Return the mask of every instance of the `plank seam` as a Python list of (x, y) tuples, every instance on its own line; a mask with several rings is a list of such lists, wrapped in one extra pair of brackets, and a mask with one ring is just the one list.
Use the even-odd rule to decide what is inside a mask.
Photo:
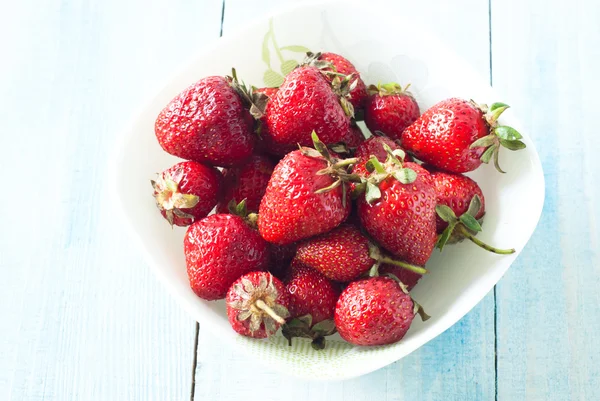
[(200, 323), (196, 322), (195, 327), (195, 335), (193, 351), (192, 374), (191, 382), (191, 386), (190, 401), (194, 401), (195, 395), (195, 381), (197, 365), (198, 344), (199, 336), (199, 324)]

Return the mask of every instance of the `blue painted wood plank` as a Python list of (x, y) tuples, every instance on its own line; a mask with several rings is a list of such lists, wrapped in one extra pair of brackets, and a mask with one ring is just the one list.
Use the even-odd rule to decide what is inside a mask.
[(121, 127), (173, 70), (219, 33), (221, 6), (211, 1), (114, 1), (49, 0), (42, 2), (13, 2), (0, 13), (1, 62), (0, 67), (0, 96), (2, 151), (0, 166), (3, 176), (11, 181), (9, 195), (0, 197), (3, 227), (0, 233), (0, 400), (158, 400), (187, 399), (190, 393), (195, 323), (174, 304), (152, 275), (113, 215), (105, 185), (107, 157)]
[[(352, 380), (330, 383), (306, 382), (280, 375), (267, 368), (257, 367), (256, 363), (233, 350), (214, 347), (218, 342), (205, 328), (201, 328), (198, 348), (196, 378), (196, 393), (201, 399), (228, 400), (243, 397), (250, 400), (279, 400), (282, 394), (293, 400), (317, 400), (336, 399), (370, 401), (415, 399), (424, 400), (493, 400), (495, 391), (494, 350), (494, 299), (491, 293), (463, 319), (441, 336), (402, 360), (371, 374)], [(445, 2), (422, 4), (403, 2), (389, 6), (389, 12), (397, 14), (399, 19), (413, 17), (405, 13), (407, 9), (414, 10), (415, 16), (425, 18), (435, 32), (456, 48), (457, 52), (475, 66), (483, 76), (489, 76), (488, 5), (478, 1), (464, 0), (450, 4)], [(241, 0), (227, 0), (225, 8), (224, 34), (253, 18), (259, 18), (272, 10), (269, 6), (281, 5), (282, 2), (265, 2), (263, 8)], [(458, 31), (453, 21), (458, 18), (471, 22)], [(254, 393), (248, 392), (249, 388), (262, 389)]]
[(600, 146), (595, 115), (600, 107), (598, 72), (600, 68), (600, 29), (598, 23), (600, 7), (597, 2), (585, 1), (571, 3), (532, 1), (493, 1), (492, 12), (493, 44), (493, 79), (495, 88), (503, 93), (523, 121), (525, 133), (534, 138), (544, 166), (546, 182), (546, 202), (540, 223), (530, 243), (498, 287), (498, 399), (517, 400), (600, 400), (600, 348), (598, 344), (600, 329), (600, 263), (598, 249), (600, 191), (597, 184), (600, 161), (596, 154)]

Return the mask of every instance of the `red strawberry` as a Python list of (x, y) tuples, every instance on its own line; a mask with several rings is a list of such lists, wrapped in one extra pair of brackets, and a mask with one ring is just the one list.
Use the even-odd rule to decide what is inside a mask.
[(192, 85), (175, 97), (158, 115), (155, 125), (155, 131), (158, 141), (165, 151), (179, 157), (218, 166), (229, 166), (241, 163), (251, 155), (255, 144), (255, 136), (252, 131), (253, 120), (249, 113), (244, 109), (241, 98), (232, 87), (230, 81), (224, 77), (212, 76), (203, 79)]
[(290, 265), (296, 254), (297, 249), (295, 244), (283, 245), (269, 244), (270, 252), (270, 257), (268, 270), (276, 277), (282, 280), (287, 276)]
[(291, 152), (281, 160), (274, 170), (259, 208), (258, 227), (261, 235), (269, 242), (285, 245), (328, 231), (337, 226), (347, 218), (351, 207), (349, 194), (346, 190), (344, 179), (348, 175), (343, 168), (355, 160), (341, 160), (331, 157), (323, 143), (315, 136), (315, 145), (320, 151), (308, 148)]
[(296, 259), (306, 265), (320, 272), (329, 279), (341, 282), (348, 282), (356, 279), (376, 264), (381, 263), (391, 263), (400, 264), (406, 268), (416, 270), (422, 274), (426, 273), (425, 269), (395, 261), (380, 254), (378, 248), (364, 235), (355, 226), (344, 224), (331, 231), (301, 242), (298, 246)]
[(409, 92), (407, 92), (408, 86), (403, 89), (397, 83), (383, 84), (378, 87), (372, 85), (369, 88), (370, 95), (365, 103), (364, 117), (367, 127), (373, 132), (379, 131), (394, 139), (400, 139), (403, 131), (416, 120), (419, 118), (420, 112), (418, 104)]
[(313, 67), (303, 66), (295, 69), (288, 75), (277, 93), (268, 103), (266, 109), (266, 130), (261, 134), (264, 138), (270, 140), (277, 145), (311, 145), (311, 132), (316, 131), (324, 143), (329, 144), (339, 142), (344, 138), (349, 129), (350, 119), (345, 113), (336, 94), (332, 90), (330, 84), (319, 70)]
[(391, 274), (397, 277), (406, 287), (408, 291), (412, 290), (418, 282), (423, 276), (422, 274), (414, 272), (405, 268), (399, 266), (388, 264), (382, 264), (379, 269), (379, 275), (384, 276), (388, 274)]
[(336, 302), (339, 294), (337, 290), (327, 278), (315, 270), (305, 266), (297, 265), (285, 282), (290, 299), (290, 313), (292, 318), (311, 314), (313, 325), (327, 319), (333, 319)]
[(247, 210), (251, 212), (257, 212), (271, 175), (274, 168), (274, 163), (267, 157), (263, 155), (253, 155), (244, 165), (229, 168), (224, 174), (224, 187), (225, 187), (223, 200), (219, 204), (217, 211), (220, 213), (228, 213), (228, 209), (230, 202), (234, 201), (236, 204), (245, 199)]
[(360, 127), (354, 124), (351, 124), (348, 132), (346, 136), (342, 140), (348, 147), (352, 148), (356, 148), (362, 144), (365, 140), (365, 138)]
[(207, 216), (219, 200), (222, 192), (222, 177), (220, 172), (215, 168), (191, 161), (178, 163), (158, 175), (156, 181), (151, 181), (157, 206), (163, 215), (171, 225), (184, 226), (190, 225), (194, 219), (199, 219)]
[(281, 281), (274, 277), (270, 273), (257, 271), (245, 274), (235, 281), (227, 293), (226, 302), (228, 319), (232, 327), (236, 332), (245, 336), (256, 338), (267, 338), (274, 334), (285, 321), (288, 316), (289, 298), (285, 288)]
[[(372, 156), (375, 156), (382, 163), (386, 161), (388, 154), (383, 146), (386, 145), (392, 150), (403, 149), (393, 140), (384, 136), (372, 136), (356, 148), (355, 157), (360, 159), (366, 161)], [(412, 162), (413, 160), (411, 156), (405, 153), (404, 161), (408, 162)]]
[[(356, 110), (362, 106), (367, 97), (367, 90), (366, 86), (355, 67), (350, 61), (340, 55), (333, 53), (326, 52), (319, 55), (318, 59), (320, 60), (331, 63), (333, 68), (327, 68), (327, 70), (333, 71), (347, 76), (353, 74), (352, 78), (350, 80), (350, 85), (355, 87), (349, 91), (347, 98)], [(328, 75), (332, 81), (333, 79), (334, 75)]]
[(425, 112), (417, 121), (404, 131), (402, 138), (402, 145), (419, 159), (437, 168), (454, 173), (462, 173), (474, 170), (480, 166), (482, 162), (487, 163), (494, 157), (494, 164), (499, 171), (503, 172), (498, 164), (498, 153), (501, 145), (511, 150), (523, 149), (526, 145), (519, 140), (523, 137), (515, 130), (507, 126), (498, 126), (497, 119), (509, 106), (502, 103), (494, 103), (489, 108), (485, 105), (478, 105), (474, 102), (455, 98), (451, 98), (438, 103)]
[[(485, 199), (481, 189), (475, 181), (468, 177), (461, 174), (453, 174), (440, 171), (432, 171), (430, 175), (436, 194), (436, 201), (438, 205), (445, 205), (451, 208), (454, 213), (459, 216), (467, 212), (469, 204), (476, 194), (479, 198), (481, 206), (473, 217), (477, 220), (481, 219), (485, 212)], [(441, 234), (449, 224), (436, 215), (436, 221), (437, 233)]]
[(376, 166), (374, 172), (369, 178), (366, 195), (359, 198), (358, 207), (358, 212), (361, 224), (375, 240), (394, 255), (407, 263), (424, 266), (431, 254), (436, 242), (435, 210), (436, 202), (435, 193), (430, 181), (429, 173), (419, 165), (410, 162), (402, 164), (397, 160), (389, 161), (382, 165), (374, 159), (369, 162)]
[(251, 271), (260, 270), (265, 270), (269, 262), (268, 244), (262, 239), (257, 231), (249, 226), (243, 218), (232, 214), (215, 214), (195, 222), (188, 228), (184, 240), (184, 249), (188, 274), (192, 290), (200, 297), (207, 300), (212, 300), (224, 298), (231, 284), (242, 275)]
[(255, 89), (255, 92), (265, 94), (269, 99), (275, 96), (276, 93), (278, 92), (279, 88), (275, 87), (265, 87), (261, 88)]
[[(388, 277), (374, 277), (350, 283), (348, 287), (344, 290), (337, 301), (335, 313), (335, 324), (341, 337), (352, 344), (364, 346), (392, 344), (402, 339), (408, 330), (418, 310), (418, 306), (396, 281)], [(422, 319), (427, 320), (427, 316), (423, 314)]]
[(480, 222), (485, 212), (485, 199), (481, 190), (477, 183), (468, 177), (458, 174), (454, 174), (437, 171), (432, 171), (430, 177), (436, 193), (437, 204), (436, 209), (436, 219), (437, 231), (440, 236), (436, 245), (441, 251), (446, 243), (458, 242), (467, 238), (484, 249), (494, 253), (503, 254), (515, 253), (515, 249), (499, 249), (491, 246), (474, 237), (481, 229)]

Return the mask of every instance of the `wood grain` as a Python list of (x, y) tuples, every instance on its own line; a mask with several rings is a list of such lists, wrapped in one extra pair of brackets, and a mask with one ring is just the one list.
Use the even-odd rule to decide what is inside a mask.
[(600, 68), (600, 29), (598, 22), (600, 7), (597, 2), (556, 2), (550, 7), (543, 1), (524, 2), (510, 0), (493, 2), (492, 11), (493, 45), (493, 84), (514, 108), (522, 120), (525, 133), (534, 139), (545, 170), (546, 188), (545, 206), (539, 226), (528, 246), (498, 286), (498, 399), (515, 400), (600, 400), (600, 348), (598, 344), (600, 300), (600, 267), (598, 249), (600, 189), (597, 184), (600, 161), (595, 153), (600, 149), (600, 142), (594, 117), (600, 106), (598, 72)]
[(155, 280), (114, 217), (105, 188), (107, 157), (122, 125), (173, 71), (208, 41), (219, 36), (221, 5), (210, 1), (171, 1), (123, 2), (112, 0), (99, 2), (50, 0), (42, 2), (13, 2), (3, 8), (0, 23), (2, 58), (0, 65), (0, 100), (3, 154), (0, 165), (10, 187), (0, 199), (3, 227), (0, 233), (0, 271), (0, 400), (163, 400), (188, 399), (190, 391), (195, 326)]
[[(356, 379), (335, 383), (306, 382), (280, 375), (264, 367), (257, 367), (256, 363), (230, 349), (222, 349), (215, 346), (219, 342), (206, 330), (201, 328), (197, 355), (196, 394), (200, 399), (227, 400), (238, 398), (242, 395), (248, 399), (279, 400), (283, 394), (292, 399), (303, 400), (309, 399), (318, 400), (335, 399), (368, 401), (416, 399), (423, 400), (482, 400), (493, 399), (495, 391), (494, 356), (494, 295), (489, 295), (461, 321), (441, 336), (402, 360), (378, 371)], [(460, 55), (473, 64), (484, 77), (489, 75), (488, 7), (484, 2), (464, 0), (450, 4), (442, 2), (433, 11), (425, 4), (417, 6), (416, 15), (429, 17), (426, 23), (450, 45), (455, 46)], [(267, 6), (260, 8), (242, 0), (226, 0), (223, 28), (225, 35), (248, 19), (260, 18), (271, 11)], [(470, 24), (460, 30), (456, 30), (451, 16), (469, 19)], [(403, 4), (397, 4), (389, 12), (395, 12), (399, 19), (413, 17), (403, 13)], [(252, 396), (244, 389), (262, 389)]]

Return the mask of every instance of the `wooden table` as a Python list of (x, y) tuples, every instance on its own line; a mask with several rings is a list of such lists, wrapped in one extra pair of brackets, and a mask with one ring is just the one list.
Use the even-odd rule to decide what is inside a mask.
[[(534, 139), (544, 165), (547, 191), (543, 217), (530, 243), (494, 291), (454, 327), (406, 358), (379, 371), (354, 380), (334, 383), (303, 382), (279, 375), (227, 349), (180, 310), (150, 272), (115, 219), (108, 198), (106, 177), (107, 159), (119, 130), (140, 104), (160, 87), (167, 76), (205, 45), (250, 20), (267, 14), (284, 1), (134, 0), (49, 0), (4, 2), (0, 16), (0, 134), (2, 138), (1, 170), (4, 183), (0, 203), (3, 227), (0, 238), (0, 400), (183, 400), (191, 397), (200, 400), (358, 400), (600, 400), (600, 272), (599, 239), (600, 168), (598, 118), (600, 107), (600, 6), (595, 1), (491, 0), (429, 1), (419, 6), (434, 30), (490, 80), (524, 122), (525, 133)], [(398, 14), (398, 23), (411, 16)]]

